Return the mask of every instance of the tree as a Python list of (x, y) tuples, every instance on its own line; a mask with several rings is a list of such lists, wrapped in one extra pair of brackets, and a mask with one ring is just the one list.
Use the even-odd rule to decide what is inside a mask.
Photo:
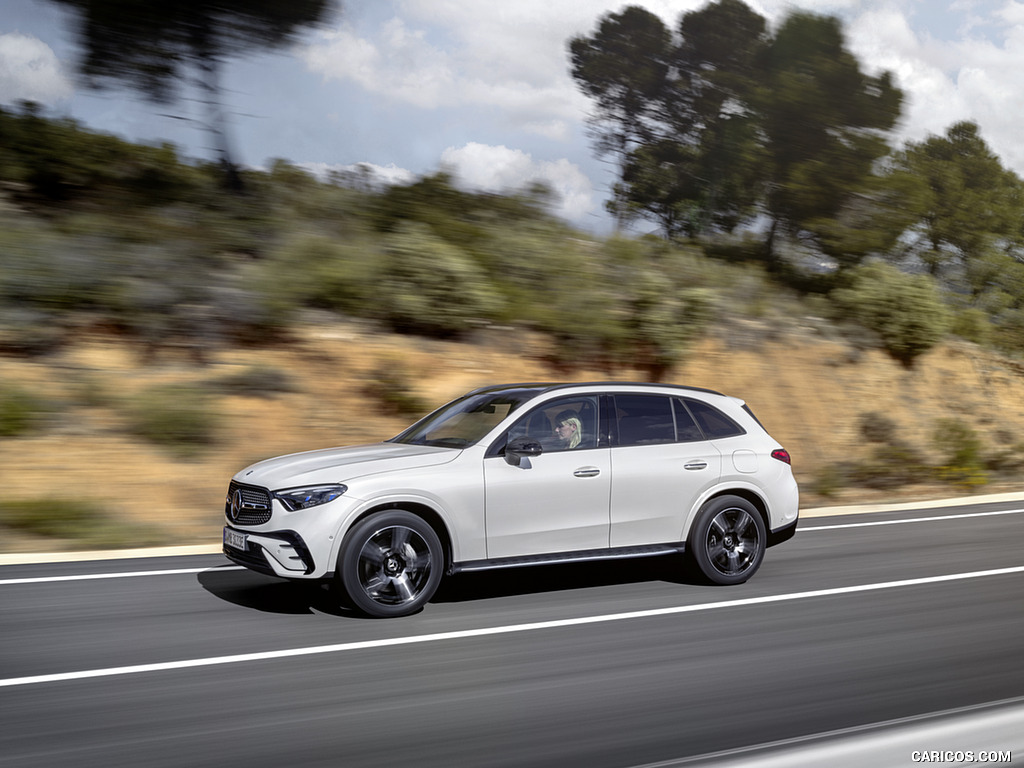
[(1022, 217), (1021, 180), (1005, 168), (980, 135), (974, 122), (960, 122), (950, 127), (943, 137), (932, 136), (920, 143), (910, 142), (896, 157), (896, 166), (921, 180), (922, 189), (915, 226), (909, 230), (904, 254), (919, 259), (934, 276), (949, 275), (952, 268), (960, 268), (975, 299), (989, 287), (996, 284), (1001, 273), (1008, 269), (1013, 261), (1009, 254), (1020, 242)]
[(921, 179), (906, 171), (887, 163), (876, 173), (870, 175), (843, 200), (837, 212), (809, 219), (804, 225), (814, 233), (815, 241), (821, 252), (841, 270), (856, 266), (868, 255), (890, 254), (898, 246), (900, 238), (919, 220), (923, 193)]
[(79, 68), (91, 86), (102, 87), (109, 80), (126, 82), (156, 103), (168, 104), (176, 99), (181, 83), (196, 83), (208, 112), (208, 124), (229, 186), (237, 190), (242, 187), (227, 134), (220, 77), (225, 61), (263, 48), (278, 48), (292, 41), (301, 29), (326, 21), (335, 0), (291, 0), (285, 3), (274, 0), (176, 0), (172, 2), (151, 2), (147, 0), (50, 0), (75, 11), (78, 36), (83, 52)]
[(673, 100), (682, 106), (671, 108), (679, 139), (694, 155), (690, 176), (695, 183), (686, 201), (697, 218), (688, 235), (692, 237), (704, 231), (731, 231), (754, 213), (761, 194), (766, 158), (761, 127), (755, 107), (761, 69), (769, 41), (766, 20), (739, 0), (719, 0), (699, 10), (684, 14), (679, 23), (679, 45), (673, 62), (681, 74), (679, 90), (686, 94)]
[(670, 33), (657, 16), (637, 6), (631, 6), (618, 13), (611, 13), (604, 17), (593, 37), (576, 37), (569, 42), (572, 75), (586, 94), (595, 100), (596, 109), (590, 120), (599, 155), (614, 154), (620, 164), (632, 149), (664, 135), (668, 128), (667, 116), (663, 111), (666, 101), (666, 90), (670, 88), (670, 73), (673, 44)]
[(855, 57), (846, 50), (839, 20), (798, 11), (787, 17), (773, 39), (768, 54), (764, 84), (757, 100), (769, 161), (764, 207), (771, 221), (765, 247), (765, 259), (771, 267), (776, 261), (774, 244), (777, 233), (806, 234), (820, 246), (821, 222), (835, 219), (854, 198), (871, 187), (874, 164), (889, 152), (886, 134), (894, 126), (901, 110), (902, 94), (887, 72), (875, 77), (863, 74)]
[(594, 35), (571, 40), (572, 74), (580, 88), (596, 102), (591, 120), (598, 155), (614, 155), (620, 176), (609, 209), (623, 222), (640, 217), (655, 221), (667, 237), (691, 236), (712, 227), (731, 229), (743, 218), (755, 200), (757, 186), (749, 171), (757, 165), (756, 128), (746, 107), (760, 47), (765, 43), (765, 21), (738, 0), (721, 0), (704, 10), (685, 14), (680, 22), (680, 43), (658, 17), (636, 6), (603, 17)]
[[(656, 17), (636, 7), (604, 17), (593, 36), (571, 40), (573, 75), (581, 89), (596, 101), (592, 121), (601, 128), (596, 149), (600, 155), (615, 150), (621, 159), (612, 209), (622, 218), (642, 216), (658, 223), (665, 237), (692, 236), (708, 231), (729, 231), (761, 212), (770, 221), (763, 255), (770, 265), (776, 261), (776, 237), (782, 234), (803, 237), (824, 250), (855, 246), (864, 252), (895, 237), (890, 227), (869, 242), (855, 240), (859, 211), (884, 208), (892, 192), (880, 188), (872, 175), (878, 160), (889, 152), (887, 134), (899, 115), (902, 96), (887, 73), (874, 77), (862, 73), (855, 57), (846, 50), (839, 20), (800, 12), (791, 14), (772, 37), (764, 19), (739, 0), (718, 0), (698, 11), (683, 14), (675, 38)], [(841, 228), (830, 224), (843, 213), (848, 220)]]

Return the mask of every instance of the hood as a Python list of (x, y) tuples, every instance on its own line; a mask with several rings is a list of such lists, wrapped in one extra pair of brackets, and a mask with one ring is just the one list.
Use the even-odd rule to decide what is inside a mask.
[(281, 456), (255, 463), (236, 474), (233, 479), (239, 482), (262, 486), (274, 491), (308, 484), (331, 483), (342, 483), (364, 475), (443, 464), (452, 460), (461, 452), (454, 449), (396, 443), (377, 443), (375, 444), (318, 450)]

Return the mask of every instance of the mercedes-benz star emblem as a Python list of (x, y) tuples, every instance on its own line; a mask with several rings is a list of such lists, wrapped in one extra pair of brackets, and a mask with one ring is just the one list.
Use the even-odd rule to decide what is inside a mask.
[(230, 512), (231, 519), (237, 521), (240, 510), (243, 508), (243, 504), (242, 495), (240, 490), (235, 490), (231, 497)]

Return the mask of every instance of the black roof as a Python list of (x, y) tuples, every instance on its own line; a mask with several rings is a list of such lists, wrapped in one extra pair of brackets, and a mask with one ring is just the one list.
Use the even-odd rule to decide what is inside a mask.
[(711, 389), (672, 384), (660, 384), (649, 382), (621, 381), (586, 381), (582, 382), (540, 382), (514, 383), (481, 387), (466, 394), (473, 395), (488, 392), (496, 392), (510, 390), (535, 390), (539, 393), (577, 387), (590, 386), (612, 389), (619, 387), (645, 387), (677, 390), (687, 392), (698, 392), (720, 396), (726, 396), (722, 393)]

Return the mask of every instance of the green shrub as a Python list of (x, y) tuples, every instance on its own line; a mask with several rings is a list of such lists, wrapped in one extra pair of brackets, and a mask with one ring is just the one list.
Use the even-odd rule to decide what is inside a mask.
[(645, 271), (636, 277), (627, 304), (625, 340), (627, 347), (623, 355), (644, 372), (651, 381), (659, 381), (673, 367), (681, 361), (689, 347), (700, 335), (711, 315), (713, 295), (705, 289), (679, 290), (666, 279), (651, 271)]
[(95, 375), (83, 374), (76, 378), (73, 384), (72, 396), (74, 405), (96, 408), (110, 407), (117, 404), (117, 399), (115, 391), (103, 381)]
[(442, 337), (455, 336), (471, 329), (482, 321), (491, 320), (500, 314), (501, 300), (484, 273), (465, 252), (434, 235), (425, 225), (404, 223), (385, 240), (385, 270), (378, 287), (375, 315), (396, 331)]
[(98, 507), (88, 502), (52, 499), (18, 500), (0, 502), (0, 521), (6, 527), (41, 536), (52, 537), (81, 538), (88, 535), (104, 516)]
[(941, 419), (936, 425), (933, 435), (933, 444), (943, 455), (942, 463), (936, 469), (939, 478), (966, 490), (970, 490), (987, 484), (989, 480), (983, 457), (983, 444), (974, 429), (958, 419)]
[(274, 315), (286, 318), (297, 309), (308, 308), (332, 310), (360, 316), (368, 316), (381, 298), (375, 288), (383, 274), (382, 258), (374, 241), (350, 238), (343, 240), (321, 234), (302, 233), (287, 240), (246, 273), (245, 286), (261, 297), (261, 303), (273, 308)]
[(33, 499), (29, 500), (0, 500), (0, 527), (29, 534), (48, 538), (71, 539), (83, 546), (94, 547), (115, 547), (155, 545), (163, 542), (164, 538), (159, 530), (136, 523), (127, 523), (112, 519), (94, 502), (60, 499)]
[(363, 393), (375, 400), (385, 414), (413, 418), (417, 418), (426, 414), (430, 409), (426, 402), (414, 392), (408, 376), (402, 369), (397, 360), (388, 360), (378, 365), (363, 386)]
[(989, 345), (993, 339), (993, 328), (986, 312), (977, 308), (968, 308), (957, 312), (953, 318), (950, 331), (959, 337), (980, 345)]
[(832, 296), (842, 314), (878, 335), (887, 353), (907, 367), (912, 367), (915, 360), (942, 340), (949, 327), (949, 313), (940, 296), (934, 280), (926, 275), (908, 275), (883, 262), (872, 262), (851, 270), (851, 286), (834, 290)]
[(126, 411), (131, 432), (157, 445), (166, 447), (183, 456), (192, 456), (215, 442), (220, 419), (209, 392), (204, 388), (193, 385), (176, 384), (158, 386), (140, 394), (128, 403)]
[[(60, 312), (52, 311), (41, 311), (33, 307), (17, 306), (8, 306), (0, 310), (0, 353), (28, 357), (38, 357), (55, 352), (65, 343), (67, 334), (62, 326), (64, 318)], [(0, 296), (0, 304), (4, 300)]]
[(40, 398), (19, 387), (7, 385), (0, 385), (0, 437), (15, 437), (24, 435), (36, 428), (48, 411), (48, 405)]
[(995, 473), (1008, 474), (1016, 474), (1024, 470), (1024, 442), (1009, 448), (999, 448), (984, 458), (984, 468)]
[(872, 443), (890, 443), (896, 440), (898, 429), (894, 421), (887, 417), (876, 412), (868, 412), (861, 415), (859, 425), (859, 432), (864, 439)]
[(869, 459), (859, 462), (851, 467), (851, 480), (867, 487), (877, 489), (892, 489), (913, 484), (928, 476), (928, 465), (921, 453), (913, 447), (899, 442), (877, 445)]
[(295, 392), (297, 388), (291, 376), (279, 369), (266, 366), (251, 366), (242, 371), (234, 373), (210, 382), (210, 386), (225, 394), (260, 397), (272, 397), (277, 394)]
[(835, 465), (827, 465), (817, 470), (810, 483), (810, 487), (811, 491), (819, 496), (826, 498), (833, 498), (843, 486), (847, 484), (847, 479), (842, 469)]
[(565, 366), (577, 363), (592, 364), (611, 369), (626, 366), (642, 370), (648, 379), (657, 381), (682, 360), (694, 341), (699, 338), (712, 316), (717, 294), (699, 279), (700, 266), (691, 252), (670, 248), (662, 241), (629, 239), (617, 237), (609, 240), (588, 258), (581, 251), (579, 268), (545, 282), (555, 287), (547, 306), (539, 310), (547, 325), (542, 326), (556, 341), (554, 364)]
[(1024, 351), (1024, 309), (1014, 308), (1005, 311), (1000, 314), (998, 324), (994, 333), (996, 346), (1002, 350), (1018, 356)]

